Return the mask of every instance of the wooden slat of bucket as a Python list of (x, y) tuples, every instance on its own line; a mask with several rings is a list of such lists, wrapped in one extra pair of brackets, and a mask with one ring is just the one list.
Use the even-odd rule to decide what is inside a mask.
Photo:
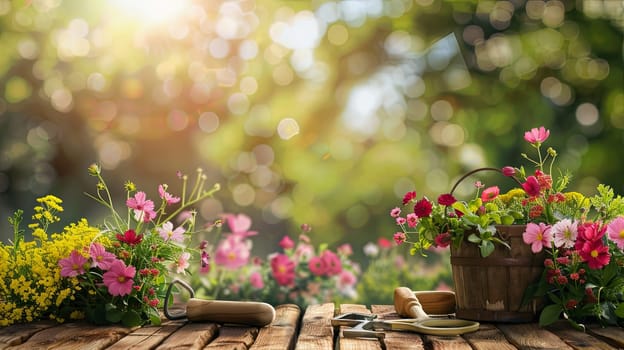
[(202, 349), (218, 334), (218, 326), (214, 323), (201, 323), (187, 323), (166, 339), (155, 350), (184, 349), (192, 350)]
[(331, 324), (331, 320), (334, 316), (335, 312), (335, 307), (333, 303), (325, 303), (327, 304), (313, 305), (308, 306), (304, 314), (299, 335), (295, 349), (300, 350), (334, 350), (334, 332)]
[(268, 326), (261, 328), (255, 342), (250, 349), (255, 350), (284, 349), (292, 349), (297, 335), (299, 319), (301, 312), (300, 308), (296, 305), (292, 304), (285, 304), (276, 307), (276, 319)]

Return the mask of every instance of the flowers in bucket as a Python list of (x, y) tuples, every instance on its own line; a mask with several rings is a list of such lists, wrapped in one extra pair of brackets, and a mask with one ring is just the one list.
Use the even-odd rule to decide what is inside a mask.
[(127, 195), (122, 211), (118, 209), (97, 165), (91, 165), (88, 173), (98, 179), (96, 194), (89, 196), (109, 209), (110, 216), (97, 228), (88, 225), (86, 220), (69, 226), (62, 234), (47, 234), (48, 225), (59, 220), (53, 213), (62, 211), (61, 201), (49, 196), (42, 199), (46, 207), (36, 206), (34, 218), (40, 221), (31, 225), (35, 242), (25, 242), (19, 226), (21, 219), (17, 213), (11, 221), (16, 234), (12, 245), (0, 246), (0, 252), (9, 264), (4, 264), (0, 277), (2, 292), (1, 324), (29, 321), (42, 318), (50, 318), (59, 320), (85, 318), (97, 324), (120, 323), (129, 327), (148, 323), (159, 324), (161, 319), (158, 308), (162, 303), (167, 285), (173, 274), (184, 274), (188, 269), (193, 251), (186, 246), (195, 230), (196, 213), (188, 208), (219, 191), (219, 185), (205, 189), (206, 176), (199, 169), (194, 187), (187, 191), (188, 176), (179, 174), (182, 184), (182, 197), (171, 195), (166, 184), (158, 186), (159, 206), (131, 182), (124, 184)]
[[(407, 192), (403, 199), (403, 209), (397, 206), (389, 212), (401, 230), (393, 234), (396, 244), (411, 243), (411, 254), (419, 252), (424, 255), (432, 247), (458, 246), (465, 240), (478, 246), (483, 257), (489, 256), (498, 245), (508, 247), (508, 243), (497, 234), (496, 225), (524, 224), (526, 229), (522, 237), (536, 255), (547, 251), (544, 274), (539, 284), (532, 288), (527, 297), (541, 296), (547, 298), (548, 304), (540, 313), (540, 324), (547, 325), (562, 317), (576, 325), (580, 322), (598, 321), (604, 324), (622, 324), (624, 317), (624, 242), (624, 199), (607, 186), (599, 184), (596, 195), (587, 197), (577, 192), (564, 192), (571, 179), (571, 174), (553, 168), (557, 153), (551, 146), (543, 152), (542, 146), (550, 135), (550, 131), (542, 127), (525, 131), (524, 138), (536, 152), (534, 159), (523, 153), (522, 157), (535, 168), (529, 173), (524, 167), (478, 168), (461, 177), (450, 192), (439, 196), (435, 202), (425, 197), (418, 198), (415, 191)], [(455, 188), (467, 177), (486, 170), (498, 172), (514, 181), (518, 185), (502, 194), (498, 186), (485, 186), (479, 181), (475, 182), (476, 196), (468, 201), (457, 200), (453, 195)], [(555, 169), (559, 176), (553, 176)], [(407, 215), (402, 214), (407, 207)]]
[[(343, 244), (333, 251), (325, 244), (321, 244), (317, 247), (312, 244), (309, 236), (310, 226), (304, 224), (296, 242), (287, 234), (278, 242), (279, 249), (271, 253), (265, 258), (252, 255), (253, 240), (259, 233), (255, 231), (250, 231), (252, 220), (244, 214), (227, 214), (213, 225), (217, 238), (201, 241), (200, 246), (204, 263), (193, 276), (193, 284), (200, 285), (196, 294), (216, 299), (245, 300), (260, 300), (273, 304), (294, 303), (301, 307), (322, 302), (332, 302), (339, 298), (353, 299), (356, 295), (355, 286), (360, 272), (358, 265), (349, 259), (353, 252), (349, 244)], [(225, 222), (230, 232), (222, 232)], [(218, 242), (215, 246), (209, 242)]]

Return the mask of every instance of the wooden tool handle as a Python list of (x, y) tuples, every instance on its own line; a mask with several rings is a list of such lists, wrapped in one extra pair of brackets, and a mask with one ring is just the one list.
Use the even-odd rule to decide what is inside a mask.
[(242, 324), (261, 327), (265, 326), (273, 322), (275, 315), (275, 309), (269, 304), (260, 302), (242, 301), (220, 301), (191, 298), (187, 303), (186, 308), (186, 315), (188, 320), (221, 323), (229, 323)]
[(397, 287), (394, 292), (394, 304), (396, 312), (401, 316), (404, 317), (414, 318), (420, 320), (425, 320), (429, 318), (429, 317), (424, 311), (418, 299), (410, 289), (406, 287)]

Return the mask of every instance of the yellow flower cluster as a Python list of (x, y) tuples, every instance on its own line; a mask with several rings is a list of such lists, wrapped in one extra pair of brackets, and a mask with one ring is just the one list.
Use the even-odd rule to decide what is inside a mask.
[(53, 196), (47, 196), (37, 199), (41, 205), (35, 207), (33, 219), (39, 222), (29, 225), (32, 230), (33, 241), (26, 241), (21, 237), (17, 237), (12, 244), (6, 245), (0, 242), (0, 310), (0, 326), (6, 326), (14, 323), (27, 322), (44, 318), (55, 319), (60, 322), (64, 321), (66, 317), (81, 317), (77, 314), (65, 315), (61, 312), (62, 303), (74, 300), (74, 294), (79, 288), (77, 279), (69, 278), (61, 278), (58, 263), (59, 259), (66, 258), (74, 248), (81, 251), (83, 247), (87, 247), (99, 236), (99, 229), (90, 226), (85, 218), (68, 226), (60, 233), (52, 233), (48, 235), (47, 229), (49, 224), (60, 220), (55, 213), (64, 211), (60, 204), (61, 200)]

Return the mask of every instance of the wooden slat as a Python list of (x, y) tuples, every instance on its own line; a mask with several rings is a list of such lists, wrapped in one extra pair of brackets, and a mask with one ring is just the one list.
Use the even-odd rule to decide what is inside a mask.
[(87, 348), (95, 350), (106, 348), (131, 331), (131, 329), (119, 326), (97, 326), (85, 323), (68, 323), (45, 329), (35, 334), (26, 341), (21, 344), (10, 348), (13, 350), (21, 349), (30, 350), (47, 349), (51, 347), (70, 350), (75, 349), (83, 349)]
[(335, 308), (333, 303), (325, 303), (327, 304), (313, 305), (308, 306), (303, 317), (300, 332), (295, 349), (300, 350), (334, 350), (334, 332), (331, 323), (331, 318), (333, 318), (335, 313)]
[[(382, 343), (376, 338), (347, 338), (342, 335), (342, 330), (347, 327), (342, 327), (339, 334), (338, 345), (339, 350), (382, 350)], [(371, 311), (367, 309), (365, 305), (347, 304), (341, 304), (339, 312), (340, 315), (353, 312), (360, 313), (364, 313), (371, 314)]]
[(276, 319), (268, 326), (261, 328), (254, 344), (251, 346), (250, 350), (278, 350), (293, 349), (298, 330), (299, 320), (301, 312), (300, 308), (296, 305), (292, 304), (280, 305), (276, 307)]
[(466, 340), (460, 336), (438, 336), (424, 335), (424, 341), (428, 349), (439, 350), (471, 350), (472, 348)]
[(481, 323), (478, 331), (476, 332), (464, 334), (462, 337), (476, 350), (514, 350), (518, 348), (508, 342), (503, 333), (492, 324), (485, 324)]
[(159, 326), (146, 326), (135, 330), (111, 346), (108, 350), (127, 349), (133, 348), (140, 349), (152, 349), (158, 346), (168, 337), (179, 329), (184, 323), (182, 322), (166, 322)]
[[(403, 350), (403, 349), (424, 350), (424, 344), (422, 338), (419, 334), (410, 332), (386, 332), (385, 338), (383, 341), (386, 349), (390, 349)], [(395, 311), (394, 306), (390, 305), (372, 305), (371, 308), (372, 313), (378, 315), (378, 318), (390, 320), (393, 319), (399, 319), (400, 317)]]
[(187, 323), (170, 336), (164, 340), (164, 342), (157, 347), (156, 350), (185, 349), (194, 350), (203, 349), (218, 333), (218, 326), (214, 323)]
[(573, 349), (564, 343), (561, 338), (557, 337), (556, 335), (545, 329), (541, 328), (535, 323), (529, 324), (501, 324), (497, 326), (505, 335), (508, 340), (517, 347), (521, 349)]
[(564, 322), (559, 322), (546, 328), (553, 332), (567, 344), (573, 348), (579, 350), (588, 350), (592, 349), (605, 350), (612, 350), (616, 348), (585, 332), (579, 331), (571, 327), (570, 323)]
[(36, 333), (47, 328), (59, 325), (57, 322), (49, 321), (41, 321), (39, 322), (17, 324), (6, 327), (0, 327), (0, 349), (4, 349), (7, 347), (21, 344)]
[(591, 334), (599, 337), (618, 348), (624, 348), (624, 332), (623, 328), (619, 327), (608, 327), (602, 328), (598, 326), (590, 327), (587, 331)]
[(254, 342), (258, 334), (258, 328), (245, 326), (221, 326), (219, 329), (219, 335), (203, 349), (213, 350), (220, 349), (242, 349), (247, 350)]

